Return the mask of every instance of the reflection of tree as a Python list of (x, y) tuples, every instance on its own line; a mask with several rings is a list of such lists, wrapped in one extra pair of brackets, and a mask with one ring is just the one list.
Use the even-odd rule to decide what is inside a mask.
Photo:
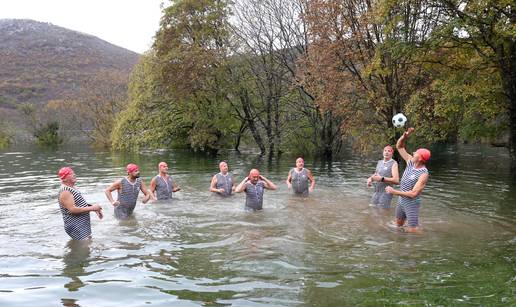
[(65, 254), (63, 258), (64, 265), (63, 270), (63, 275), (71, 278), (70, 282), (64, 285), (69, 291), (76, 291), (84, 285), (79, 276), (85, 275), (84, 268), (88, 265), (90, 254), (90, 246), (91, 240), (86, 240), (82, 241), (70, 240), (67, 245), (68, 250)]
[(74, 299), (61, 299), (61, 302), (63, 306), (68, 307), (80, 307), (80, 305), (76, 303), (78, 301)]

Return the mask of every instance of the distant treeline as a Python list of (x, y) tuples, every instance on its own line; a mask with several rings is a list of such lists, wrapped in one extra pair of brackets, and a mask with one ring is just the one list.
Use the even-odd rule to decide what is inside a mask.
[(370, 150), (395, 141), (397, 131), (392, 127), (391, 116), (403, 112), (416, 129), (416, 141), (422, 143), (469, 141), (497, 143), (506, 146), (516, 153), (516, 15), (513, 1), (414, 0), (410, 1), (388, 0), (365, 1), (354, 0), (176, 0), (164, 9), (160, 27), (151, 50), (146, 53), (134, 70), (128, 85), (128, 105), (116, 117), (110, 141), (114, 149), (185, 146), (204, 151), (251, 146), (271, 155), (286, 151), (332, 156), (339, 152), (344, 139), (358, 150)]

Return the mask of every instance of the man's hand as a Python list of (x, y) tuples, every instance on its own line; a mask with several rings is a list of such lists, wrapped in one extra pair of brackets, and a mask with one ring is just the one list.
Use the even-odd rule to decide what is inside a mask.
[(115, 207), (121, 204), (120, 203), (118, 200), (111, 203), (111, 204)]
[(393, 194), (394, 189), (390, 186), (387, 186), (385, 189), (386, 192), (390, 194)]

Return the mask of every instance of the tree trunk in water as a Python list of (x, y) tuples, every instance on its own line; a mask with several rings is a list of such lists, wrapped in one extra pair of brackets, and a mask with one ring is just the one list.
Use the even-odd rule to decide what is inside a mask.
[(507, 45), (502, 45), (497, 48), (497, 52), (499, 60), (499, 64), (503, 83), (504, 92), (508, 100), (509, 108), (509, 118), (510, 122), (509, 126), (510, 132), (509, 142), (508, 146), (509, 148), (513, 166), (516, 166), (516, 44), (512, 42)]
[(247, 126), (251, 131), (251, 133), (256, 143), (260, 149), (261, 155), (265, 154), (266, 150), (263, 141), (255, 124), (254, 119), (252, 116), (250, 101), (248, 94), (246, 90), (242, 90), (241, 94), (240, 95), (240, 99), (243, 107), (243, 111), (244, 111), (247, 124)]
[(235, 151), (239, 152), (239, 147), (241, 140), (241, 138), (243, 134), (247, 128), (246, 122), (242, 122), (238, 133), (236, 138), (235, 147), (234, 146)]

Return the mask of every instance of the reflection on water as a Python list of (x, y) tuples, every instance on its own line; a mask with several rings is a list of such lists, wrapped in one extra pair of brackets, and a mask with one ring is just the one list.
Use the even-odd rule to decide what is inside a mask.
[[(388, 226), (394, 215), (394, 209), (381, 209), (368, 206), (372, 190), (364, 183), (376, 164), (377, 157), (363, 158), (349, 154), (341, 162), (306, 161), (317, 182), (316, 189), (308, 198), (294, 197), (284, 183), (289, 169), (294, 166), (295, 156), (268, 161), (252, 155), (229, 153), (216, 157), (165, 151), (124, 154), (94, 152), (87, 148), (65, 148), (58, 152), (24, 148), (0, 153), (0, 170), (4, 175), (0, 180), (0, 305), (33, 306), (101, 306), (106, 305), (139, 306), (146, 304), (191, 306), (215, 304), (244, 306), (345, 305), (385, 305), (398, 304), (421, 305), (515, 305), (516, 179), (508, 167), (510, 161), (504, 152), (482, 147), (444, 147), (434, 149), (432, 162), (429, 166), (431, 177), (423, 196), (421, 219), (424, 230), (422, 235), (401, 234)], [(168, 161), (172, 177), (182, 188), (172, 200), (137, 204), (133, 218), (122, 221), (116, 220), (103, 192), (107, 186), (124, 175), (124, 164), (137, 162), (148, 185), (159, 161)], [(92, 216), (93, 239), (89, 242), (71, 242), (64, 232), (56, 197), (59, 184), (55, 171), (65, 164), (73, 165), (78, 177), (78, 186), (88, 202), (99, 202), (104, 208), (105, 218), (101, 221)], [(278, 185), (278, 191), (265, 191), (263, 212), (245, 212), (243, 193), (224, 199), (209, 192), (210, 179), (217, 171), (218, 159), (226, 159), (238, 183), (252, 167), (258, 167), (264, 175)]]
[(64, 265), (62, 271), (63, 275), (72, 278), (70, 282), (63, 286), (70, 291), (76, 291), (80, 288), (84, 286), (84, 284), (81, 280), (81, 276), (87, 275), (85, 272), (85, 267), (87, 267), (89, 263), (90, 251), (90, 245), (91, 241), (89, 240), (80, 241), (70, 240), (67, 245), (67, 249), (63, 257)]

